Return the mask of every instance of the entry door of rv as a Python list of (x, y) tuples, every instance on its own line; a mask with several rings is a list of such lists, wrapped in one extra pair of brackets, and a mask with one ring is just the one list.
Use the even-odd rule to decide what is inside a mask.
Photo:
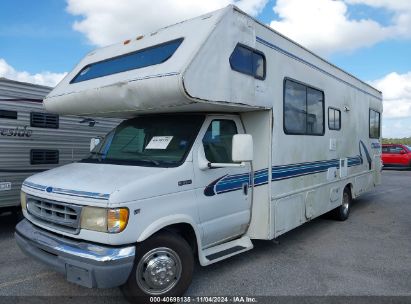
[(235, 116), (215, 116), (213, 117), (208, 117), (199, 135), (199, 140), (197, 141), (194, 153), (195, 157), (194, 165), (196, 192), (200, 220), (203, 233), (202, 246), (208, 246), (240, 235), (245, 232), (249, 224), (252, 192), (250, 185), (251, 168), (248, 164), (243, 167), (238, 167), (200, 168), (198, 160), (205, 157), (209, 163), (233, 163), (231, 158), (232, 142), (233, 135), (238, 134), (243, 134), (244, 130), (239, 117)]

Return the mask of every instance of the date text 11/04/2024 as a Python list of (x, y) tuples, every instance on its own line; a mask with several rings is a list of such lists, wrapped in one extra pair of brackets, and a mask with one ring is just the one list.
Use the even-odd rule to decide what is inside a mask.
[(258, 303), (258, 301), (255, 297), (241, 296), (233, 296), (229, 297), (221, 296), (216, 297), (214, 296), (200, 296), (196, 297), (150, 297), (150, 303)]

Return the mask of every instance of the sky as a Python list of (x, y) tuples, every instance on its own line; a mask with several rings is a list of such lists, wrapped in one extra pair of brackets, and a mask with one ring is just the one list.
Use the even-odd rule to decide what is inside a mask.
[(411, 0), (103, 0), (1, 0), (0, 5), (0, 77), (52, 86), (56, 85), (81, 59), (84, 55), (93, 49), (121, 41), (225, 6), (229, 4), (234, 4), (264, 23), (308, 48), (341, 68), (381, 90), (384, 97), (384, 110), (382, 128), (382, 136), (399, 138), (411, 136)]

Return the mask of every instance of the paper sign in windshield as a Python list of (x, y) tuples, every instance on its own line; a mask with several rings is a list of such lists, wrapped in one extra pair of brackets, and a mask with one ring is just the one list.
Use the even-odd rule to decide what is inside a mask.
[(146, 149), (166, 149), (173, 137), (174, 136), (154, 136), (151, 140), (146, 147)]

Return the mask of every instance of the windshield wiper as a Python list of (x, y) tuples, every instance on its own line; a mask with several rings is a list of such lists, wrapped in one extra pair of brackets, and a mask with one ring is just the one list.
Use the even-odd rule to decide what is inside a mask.
[(102, 156), (106, 154), (101, 152), (96, 151), (92, 151), (89, 153), (93, 155), (97, 155)]
[(139, 161), (151, 163), (157, 166), (161, 165), (159, 164), (161, 163), (155, 160), (149, 159), (139, 159), (141, 160), (137, 160)]
[(98, 157), (99, 162), (103, 161), (102, 160), (102, 156), (103, 156), (106, 154), (98, 151), (91, 151), (90, 154), (93, 155), (97, 155)]

